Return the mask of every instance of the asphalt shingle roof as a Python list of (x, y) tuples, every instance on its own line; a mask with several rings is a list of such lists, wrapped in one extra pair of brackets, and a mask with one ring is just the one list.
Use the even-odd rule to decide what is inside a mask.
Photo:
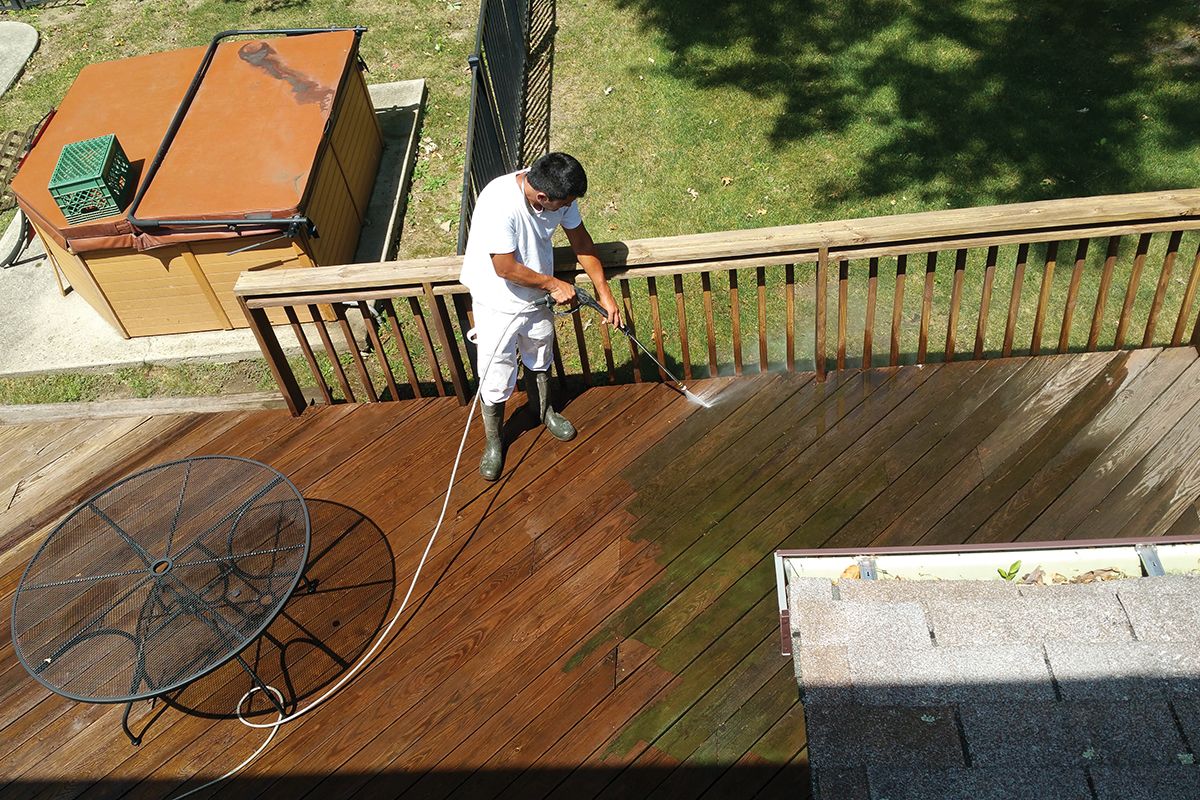
[(1016, 585), (1000, 581), (794, 580), (788, 585), (795, 665), (804, 705), (815, 798), (819, 800), (905, 800), (1042, 798), (1200, 800), (1200, 577), (1172, 576), (1049, 586)]

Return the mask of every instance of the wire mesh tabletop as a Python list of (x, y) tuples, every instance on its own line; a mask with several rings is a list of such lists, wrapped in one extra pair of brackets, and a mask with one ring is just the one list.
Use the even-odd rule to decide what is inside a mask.
[(158, 696), (189, 683), (233, 659), (271, 624), (301, 579), (308, 555), (310, 532), (308, 508), (296, 487), (278, 471), (258, 462), (230, 456), (200, 456), (156, 466), (126, 478), (79, 505), (52, 532), (28, 565), (14, 597), (12, 633), (16, 654), (30, 674), (52, 691), (73, 699), (91, 702), (129, 702)]

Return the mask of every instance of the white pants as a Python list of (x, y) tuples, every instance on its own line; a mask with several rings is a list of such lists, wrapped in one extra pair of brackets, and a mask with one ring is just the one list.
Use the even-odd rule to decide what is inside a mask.
[(473, 335), (477, 350), (478, 369), (482, 377), (480, 388), (481, 400), (493, 405), (505, 402), (511, 395), (516, 384), (518, 351), (527, 370), (542, 371), (548, 370), (552, 364), (554, 336), (553, 314), (549, 308), (541, 307), (515, 314), (496, 311), (475, 303)]

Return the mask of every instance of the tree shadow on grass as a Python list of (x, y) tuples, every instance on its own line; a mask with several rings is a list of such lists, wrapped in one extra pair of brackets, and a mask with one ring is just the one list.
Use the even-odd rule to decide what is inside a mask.
[(762, 109), (777, 109), (769, 140), (774, 148), (809, 139), (819, 146), (833, 135), (857, 149), (854, 168), (825, 181), (818, 203), (832, 206), (904, 191), (920, 200), (961, 206), (1158, 189), (1196, 184), (1194, 133), (1200, 122), (1200, 10), (1188, 0), (1143, 4), (1088, 0), (1072, 3), (907, 3), (896, 0), (788, 2), (781, 0), (617, 0), (619, 7), (635, 10), (674, 55), (673, 74), (701, 89), (737, 89), (762, 100)]

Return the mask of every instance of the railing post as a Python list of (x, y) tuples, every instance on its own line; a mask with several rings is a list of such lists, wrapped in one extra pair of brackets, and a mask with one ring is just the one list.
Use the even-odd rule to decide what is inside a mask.
[(243, 296), (238, 296), (238, 301), (272, 373), (292, 416), (298, 416), (306, 405), (306, 401), (288, 361), (281, 347), (264, 309), (250, 308)]

